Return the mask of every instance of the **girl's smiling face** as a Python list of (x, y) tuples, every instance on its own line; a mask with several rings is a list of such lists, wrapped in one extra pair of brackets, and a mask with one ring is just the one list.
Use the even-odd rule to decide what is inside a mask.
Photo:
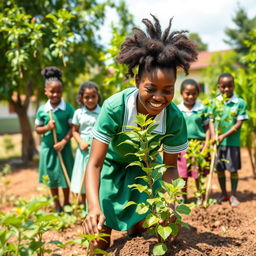
[(97, 106), (99, 99), (98, 93), (96, 89), (94, 88), (86, 88), (83, 93), (82, 100), (83, 104), (85, 105), (87, 109), (91, 111), (95, 109)]
[(227, 98), (231, 98), (233, 96), (234, 88), (234, 81), (232, 77), (222, 77), (219, 81), (218, 85), (219, 91), (220, 89), (221, 94), (225, 94)]
[(49, 99), (52, 106), (55, 107), (60, 103), (62, 95), (63, 88), (61, 82), (57, 81), (51, 81), (45, 88), (45, 94), (48, 98)]
[(193, 107), (199, 94), (197, 89), (196, 86), (195, 86), (191, 84), (186, 84), (188, 85), (185, 85), (181, 93), (181, 95), (184, 101), (184, 105), (188, 107)]
[(145, 115), (154, 116), (160, 113), (164, 108), (168, 106), (173, 99), (174, 95), (174, 86), (176, 79), (175, 72), (173, 68), (153, 68), (150, 72), (144, 71), (140, 77), (136, 75), (136, 85), (139, 90), (139, 93), (137, 101), (137, 109), (138, 113), (145, 114)]

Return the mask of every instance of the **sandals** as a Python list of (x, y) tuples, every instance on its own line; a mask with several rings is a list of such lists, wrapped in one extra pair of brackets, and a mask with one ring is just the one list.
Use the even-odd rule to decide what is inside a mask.
[(232, 207), (236, 207), (239, 206), (240, 202), (239, 201), (235, 196), (231, 195), (229, 199), (230, 204)]
[(225, 195), (220, 196), (217, 200), (217, 204), (221, 204), (222, 202), (229, 201), (229, 197)]

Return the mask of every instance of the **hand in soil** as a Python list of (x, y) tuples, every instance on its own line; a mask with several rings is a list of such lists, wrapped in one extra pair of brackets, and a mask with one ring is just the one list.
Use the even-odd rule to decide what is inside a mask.
[[(83, 232), (86, 234), (98, 234), (101, 232), (105, 219), (106, 219), (103, 213), (100, 209), (96, 209), (92, 211), (89, 211), (82, 225), (83, 225)], [(95, 240), (93, 245), (97, 245), (97, 240)]]

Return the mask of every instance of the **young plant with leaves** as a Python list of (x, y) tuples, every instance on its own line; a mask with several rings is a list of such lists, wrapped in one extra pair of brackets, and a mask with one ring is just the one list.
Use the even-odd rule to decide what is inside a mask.
[[(210, 141), (207, 142), (207, 146), (202, 148), (202, 144), (201, 141), (197, 140), (190, 140), (189, 142), (189, 146), (186, 152), (185, 156), (187, 161), (187, 165), (190, 169), (195, 168), (198, 172), (198, 176), (197, 180), (198, 184), (197, 191), (195, 192), (195, 196), (198, 200), (199, 202), (203, 200), (205, 198), (206, 190), (206, 177), (204, 173), (205, 170), (209, 170), (210, 168), (210, 163), (208, 159), (210, 154), (212, 150), (210, 146)], [(214, 203), (214, 199), (210, 199), (202, 206), (206, 207)]]
[(179, 214), (190, 214), (190, 208), (184, 204), (180, 203), (179, 197), (182, 194), (181, 189), (184, 187), (185, 183), (181, 178), (174, 180), (170, 183), (160, 180), (164, 173), (168, 168), (165, 164), (159, 163), (156, 160), (159, 154), (159, 149), (162, 141), (152, 141), (158, 135), (153, 133), (153, 131), (156, 126), (155, 121), (145, 115), (139, 114), (136, 121), (137, 126), (128, 126), (132, 131), (123, 132), (131, 138), (121, 143), (132, 145), (136, 149), (136, 153), (129, 153), (129, 155), (134, 155), (140, 160), (132, 162), (129, 166), (138, 166), (144, 171), (145, 175), (137, 178), (144, 180), (144, 185), (135, 183), (129, 186), (132, 189), (136, 189), (141, 193), (145, 193), (149, 196), (145, 203), (137, 203), (133, 201), (128, 202), (125, 207), (129, 207), (131, 205), (136, 205), (136, 212), (139, 214), (143, 214), (148, 213), (143, 224), (144, 228), (148, 229), (149, 233), (157, 235), (158, 239), (158, 243), (153, 247), (153, 255), (164, 255), (167, 251), (167, 247), (165, 241), (178, 234), (179, 226), (183, 226), (188, 227), (188, 225), (182, 221), (182, 216)]
[[(218, 139), (219, 135), (223, 134), (223, 133), (228, 126), (228, 124), (234, 117), (235, 113), (231, 111), (229, 111), (224, 122), (222, 119), (223, 113), (227, 111), (225, 107), (226, 101), (228, 101), (228, 97), (224, 94), (223, 93), (221, 98), (218, 98), (218, 97), (211, 101), (207, 100), (204, 101), (204, 105), (208, 106), (209, 110), (210, 108), (209, 115), (210, 123), (210, 127), (212, 127), (211, 132), (213, 135), (214, 144), (211, 150), (211, 160), (209, 177), (206, 190), (206, 194), (204, 204), (206, 207), (209, 202), (208, 203), (210, 189), (212, 181), (212, 178), (215, 166), (216, 159), (218, 147), (220, 143)], [(211, 125), (212, 122), (213, 126), (213, 128)]]

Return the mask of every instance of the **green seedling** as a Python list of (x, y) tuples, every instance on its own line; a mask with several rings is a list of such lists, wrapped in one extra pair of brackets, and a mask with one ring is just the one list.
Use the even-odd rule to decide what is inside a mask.
[(15, 256), (26, 255), (36, 255), (41, 256), (52, 251), (46, 247), (48, 242), (43, 241), (43, 234), (49, 230), (59, 230), (62, 225), (62, 221), (60, 217), (53, 214), (49, 214), (42, 211), (42, 209), (48, 206), (50, 202), (43, 200), (34, 200), (27, 203), (23, 203), (23, 205), (14, 209), (14, 213), (5, 214), (1, 213), (0, 216), (0, 224), (2, 228), (0, 235), (2, 255), (11, 255)]
[[(195, 191), (195, 196), (198, 200), (202, 201), (205, 197), (206, 191), (206, 178), (204, 174), (204, 170), (209, 170), (210, 168), (210, 162), (207, 160), (209, 156), (212, 151), (212, 149), (210, 145), (211, 141), (206, 142), (206, 146), (202, 148), (202, 142), (198, 140), (190, 140), (189, 142), (189, 146), (187, 150), (185, 155), (187, 163), (187, 167), (191, 169), (194, 168), (198, 171), (198, 188), (196, 192)], [(214, 203), (214, 199), (208, 199), (206, 203), (202, 204), (202, 206), (207, 207), (213, 203)]]
[(208, 106), (211, 111), (209, 113), (209, 117), (212, 122), (214, 122), (214, 126), (215, 134), (214, 142), (211, 153), (211, 160), (209, 177), (206, 190), (206, 194), (204, 202), (204, 205), (207, 206), (211, 201), (212, 200), (208, 201), (212, 180), (213, 173), (215, 169), (215, 165), (218, 147), (220, 143), (218, 140), (218, 136), (224, 132), (227, 127), (229, 122), (234, 118), (235, 113), (231, 111), (226, 115), (226, 120), (222, 122), (222, 117), (224, 112), (226, 111), (225, 104), (225, 103), (228, 99), (224, 93), (221, 100), (217, 98), (217, 99), (213, 101), (207, 101), (209, 100), (203, 101), (204, 105)]
[[(137, 203), (133, 201), (128, 202), (125, 207), (129, 207), (131, 205), (136, 205), (136, 212), (139, 214), (147, 214), (143, 226), (147, 229), (149, 233), (158, 236), (158, 243), (153, 247), (153, 255), (163, 255), (167, 252), (167, 248), (165, 241), (178, 234), (179, 226), (189, 227), (182, 220), (181, 214), (189, 215), (191, 211), (189, 207), (181, 202), (180, 197), (183, 193), (179, 191), (186, 185), (184, 180), (180, 178), (172, 181), (172, 184), (161, 180), (161, 178), (168, 167), (161, 163), (157, 163), (156, 160), (159, 154), (159, 149), (161, 145), (161, 139), (156, 139), (157, 134), (154, 134), (153, 131), (156, 126), (155, 121), (145, 115), (139, 114), (136, 121), (137, 126), (128, 126), (132, 131), (122, 132), (127, 135), (128, 139), (122, 142), (133, 146), (135, 152), (129, 154), (137, 157), (138, 161), (133, 162), (128, 166), (137, 166), (142, 169), (145, 174), (144, 176), (138, 177), (138, 179), (142, 180), (142, 184), (133, 184), (129, 186), (132, 189), (136, 189), (141, 193), (145, 193), (149, 196), (145, 203)], [(153, 186), (156, 182), (160, 182), (158, 189), (154, 190)]]
[(3, 204), (8, 202), (10, 198), (9, 198), (8, 194), (8, 190), (10, 182), (10, 180), (7, 175), (11, 173), (11, 166), (9, 164), (5, 164), (3, 168), (0, 173), (0, 179), (1, 189), (0, 202)]

